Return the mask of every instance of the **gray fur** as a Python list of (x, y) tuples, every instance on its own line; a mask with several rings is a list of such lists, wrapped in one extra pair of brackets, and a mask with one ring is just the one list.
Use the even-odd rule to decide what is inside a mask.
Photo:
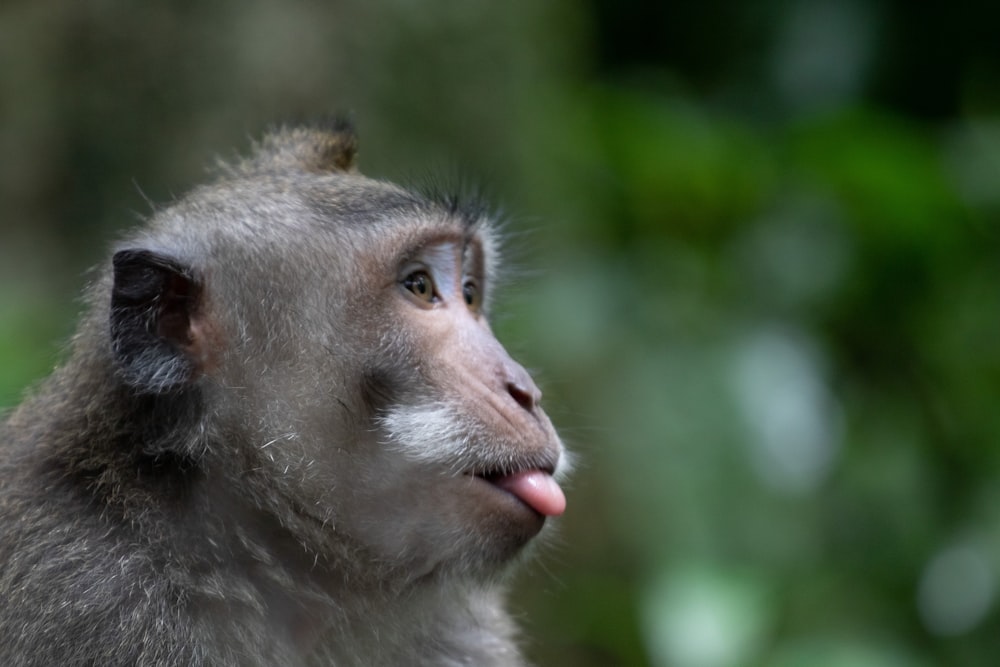
[[(479, 250), (484, 291), (492, 281), (497, 244), (488, 217), (457, 212), (421, 195), (356, 174), (356, 140), (346, 124), (280, 130), (265, 138), (252, 156), (158, 214), (121, 244), (87, 294), (87, 307), (65, 363), (10, 415), (0, 430), (0, 665), (521, 665), (512, 624), (503, 609), (502, 592), (508, 565), (542, 526), (529, 517), (512, 520), (488, 503), (478, 506), (467, 471), (504, 470), (519, 463), (563, 471), (562, 446), (542, 410), (530, 407), (504, 420), (482, 407), (476, 396), (492, 396), (502, 412), (510, 401), (489, 392), (522, 372), (490, 336), (474, 354), (459, 346), (440, 346), (409, 319), (394, 282), (401, 258), (441, 234)], [(486, 368), (472, 389), (462, 384), (469, 369)]]

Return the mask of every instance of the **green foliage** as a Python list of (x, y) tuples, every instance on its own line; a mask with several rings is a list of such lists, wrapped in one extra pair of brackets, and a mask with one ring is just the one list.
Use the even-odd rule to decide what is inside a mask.
[[(565, 540), (576, 545), (596, 526), (611, 526), (598, 570), (634, 570), (641, 635), (620, 634), (642, 642), (650, 664), (683, 667), (743, 665), (870, 665), (990, 664), (999, 556), (996, 519), (983, 516), (982, 493), (992, 498), (997, 487), (992, 467), (1000, 420), (992, 407), (1000, 397), (994, 338), (1000, 327), (995, 297), (998, 249), (995, 235), (974, 223), (996, 215), (963, 199), (947, 136), (896, 115), (858, 107), (806, 118), (775, 128), (725, 114), (677, 94), (615, 87), (575, 97), (564, 105), (589, 107), (601, 141), (582, 173), (604, 164), (607, 174), (582, 184), (576, 193), (592, 202), (582, 236), (562, 238), (563, 255), (535, 294), (537, 330), (531, 334), (550, 374), (567, 382), (550, 401), (578, 406), (564, 421), (586, 463), (570, 505), (585, 516)], [(957, 534), (972, 534), (985, 567), (979, 590), (990, 591), (979, 606), (962, 606), (968, 595), (943, 583), (933, 600), (921, 595), (933, 559), (950, 548)], [(559, 591), (537, 603), (553, 614), (573, 614), (577, 608), (558, 608)], [(949, 637), (962, 635), (962, 649)]]
[(66, 335), (66, 313), (58, 310), (49, 302), (25, 302), (17, 298), (17, 285), (2, 285), (0, 289), (0, 310), (3, 314), (0, 325), (0, 412), (16, 404), (28, 385), (49, 372), (55, 364), (59, 350), (57, 341)]

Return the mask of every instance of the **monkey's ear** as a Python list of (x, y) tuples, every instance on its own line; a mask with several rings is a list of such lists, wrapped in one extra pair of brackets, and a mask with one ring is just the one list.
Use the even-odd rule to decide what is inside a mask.
[(264, 137), (250, 163), (243, 165), (245, 171), (262, 170), (267, 171), (293, 169), (316, 173), (342, 172), (347, 173), (356, 172), (355, 160), (358, 147), (357, 137), (351, 122), (344, 117), (336, 117), (308, 126), (280, 129)]
[(178, 389), (192, 382), (203, 367), (206, 350), (203, 328), (198, 320), (202, 294), (202, 284), (191, 268), (171, 257), (144, 249), (128, 249), (117, 252), (113, 258), (114, 281), (111, 295), (110, 326), (112, 352), (126, 382), (138, 390), (149, 393), (163, 393)]

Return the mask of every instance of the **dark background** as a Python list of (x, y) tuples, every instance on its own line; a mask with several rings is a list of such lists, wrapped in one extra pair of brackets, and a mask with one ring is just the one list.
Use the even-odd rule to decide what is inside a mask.
[(518, 580), (512, 596), (532, 656), (540, 665), (712, 667), (910, 667), (995, 664), (1000, 651), (1000, 477), (1000, 307), (1000, 4), (826, 0), (643, 2), (637, 0), (294, 2), (249, 1), (116, 3), (109, 0), (8, 0), (0, 6), (0, 405), (13, 406), (25, 388), (51, 370), (73, 326), (86, 273), (120, 231), (202, 179), (217, 156), (232, 157), (269, 123), (347, 110), (358, 120), (364, 173), (408, 182), (457, 167), (495, 193), (509, 216), (519, 268), (497, 329), (516, 356), (538, 372), (550, 412), (581, 459), (558, 536)]

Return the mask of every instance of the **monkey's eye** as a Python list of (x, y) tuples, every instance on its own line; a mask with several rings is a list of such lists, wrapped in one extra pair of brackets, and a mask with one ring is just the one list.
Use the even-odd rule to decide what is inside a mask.
[(470, 280), (465, 282), (463, 285), (463, 298), (467, 305), (472, 309), (476, 311), (480, 309), (482, 299), (480, 291), (476, 283)]
[(429, 303), (434, 302), (437, 297), (432, 279), (426, 271), (419, 270), (409, 274), (402, 281), (403, 286), (418, 298)]

